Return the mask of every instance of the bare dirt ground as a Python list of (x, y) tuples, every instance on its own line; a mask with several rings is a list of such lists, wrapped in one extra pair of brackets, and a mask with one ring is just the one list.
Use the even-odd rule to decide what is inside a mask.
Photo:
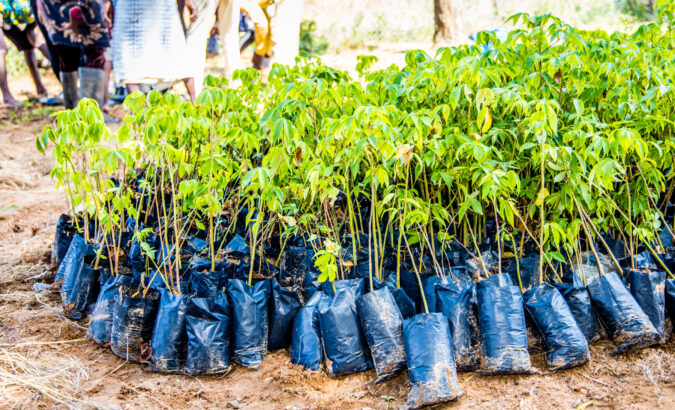
[[(51, 158), (37, 153), (34, 138), (52, 119), (48, 117), (49, 110), (34, 107), (16, 112), (0, 111), (0, 408), (233, 408), (383, 408), (404, 406), (408, 388), (407, 374), (380, 385), (373, 384), (374, 371), (335, 379), (318, 372), (306, 371), (290, 362), (288, 353), (283, 351), (268, 355), (259, 371), (252, 371), (238, 367), (226, 377), (195, 377), (146, 373), (139, 365), (127, 363), (114, 356), (109, 350), (85, 339), (86, 323), (77, 324), (60, 316), (60, 302), (57, 289), (50, 289), (37, 293), (32, 289), (35, 282), (50, 281), (54, 268), (50, 264), (50, 248), (57, 218), (66, 208), (65, 196), (56, 190), (49, 176)], [(460, 374), (460, 382), (465, 391), (464, 397), (443, 407), (518, 408), (583, 408), (591, 406), (614, 408), (673, 408), (675, 404), (675, 340), (667, 345), (617, 357), (609, 357), (614, 345), (605, 340), (592, 346), (592, 362), (579, 368), (552, 374), (546, 370), (542, 353), (533, 354), (533, 363), (541, 374), (526, 376), (481, 376), (474, 373)], [(392, 396), (389, 404), (382, 396)]]

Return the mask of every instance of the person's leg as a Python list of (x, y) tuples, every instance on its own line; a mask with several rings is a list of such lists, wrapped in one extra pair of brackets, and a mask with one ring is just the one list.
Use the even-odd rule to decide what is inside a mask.
[(183, 79), (183, 81), (187, 91), (190, 98), (190, 101), (194, 103), (196, 98), (195, 81), (196, 80), (192, 77)]
[(80, 48), (56, 45), (56, 49), (59, 60), (59, 75), (63, 90), (64, 104), (67, 109), (71, 109), (75, 107), (79, 101), (80, 98), (79, 93), (78, 68), (80, 60), (81, 52)]
[(30, 72), (33, 81), (36, 88), (36, 91), (39, 97), (47, 96), (48, 92), (42, 81), (42, 79), (38, 68), (36, 56), (33, 48), (28, 50), (24, 50), (24, 56), (25, 60)]
[(80, 92), (82, 97), (94, 99), (102, 109), (105, 103), (104, 97), (106, 84), (107, 84), (104, 67), (105, 67), (105, 49), (101, 48), (84, 48), (85, 58), (85, 67), (79, 67), (80, 83)]
[(2, 30), (0, 30), (0, 89), (3, 95), (3, 99), (4, 105), (9, 106), (17, 106), (21, 104), (13, 97), (9, 88), (8, 83), (6, 69), (6, 57), (8, 49)]

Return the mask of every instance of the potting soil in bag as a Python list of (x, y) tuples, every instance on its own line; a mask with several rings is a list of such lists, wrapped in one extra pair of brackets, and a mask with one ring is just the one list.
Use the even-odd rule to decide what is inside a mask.
[(545, 356), (548, 367), (555, 369), (564, 369), (578, 366), (587, 362), (590, 358), (590, 352), (586, 338), (577, 324), (573, 315), (564, 298), (556, 288), (549, 284), (544, 283), (532, 288), (523, 294), (525, 307), (543, 338), (545, 349)]
[(156, 314), (160, 295), (157, 290), (149, 289), (146, 296), (142, 296), (142, 290), (137, 294), (137, 286), (123, 285), (118, 288), (113, 311), (113, 319), (111, 331), (111, 349), (115, 355), (131, 362), (140, 362), (141, 347), (151, 339)]
[(234, 361), (250, 369), (258, 369), (262, 363), (263, 358), (267, 351), (268, 329), (268, 303), (271, 291), (270, 280), (259, 281), (253, 286), (249, 286), (246, 282), (236, 279), (231, 279), (228, 283), (228, 291), (231, 301), (232, 352)]
[(666, 282), (665, 298), (666, 308), (673, 324), (675, 327), (675, 279), (667, 279)]
[(111, 342), (111, 331), (113, 315), (113, 311), (116, 295), (120, 286), (132, 284), (134, 280), (132, 277), (124, 275), (117, 275), (109, 278), (101, 289), (98, 296), (91, 318), (91, 322), (87, 331), (87, 337), (96, 342), (104, 344)]
[(405, 350), (403, 340), (402, 325), (403, 319), (393, 298), (387, 286), (380, 289), (374, 290), (363, 295), (356, 302), (357, 310), (363, 332), (371, 352), (374, 365), (377, 375), (377, 382), (381, 382), (396, 376), (405, 369)]
[(458, 382), (453, 354), (451, 338), (447, 319), (440, 313), (424, 313), (403, 321), (403, 335), (410, 387), (408, 397), (408, 408), (417, 409), (423, 407), (450, 401), (456, 399), (464, 394)]
[(290, 355), (292, 363), (301, 365), (310, 370), (318, 370), (323, 360), (323, 355), (320, 331), (319, 315), (318, 306), (322, 298), (328, 298), (322, 291), (316, 291), (307, 303), (297, 314), (294, 318), (290, 350)]
[(177, 295), (166, 289), (162, 289), (151, 341), (151, 358), (146, 370), (167, 373), (181, 372), (184, 367), (187, 351), (186, 312), (189, 299), (185, 294)]
[(577, 324), (586, 338), (588, 343), (592, 343), (605, 337), (605, 333), (603, 328), (598, 319), (592, 306), (590, 296), (585, 286), (563, 283), (556, 283), (552, 285), (562, 294)]
[(389, 275), (386, 281), (386, 285), (390, 290), (392, 295), (403, 318), (403, 319), (407, 319), (413, 316), (417, 313), (417, 309), (415, 303), (406, 293), (404, 289), (400, 288), (396, 288), (396, 273)]
[(601, 276), (587, 286), (593, 305), (606, 329), (618, 347), (612, 353), (613, 355), (635, 350), (653, 345), (659, 341), (658, 333), (647, 316), (616, 273), (612, 272)]
[(290, 246), (285, 251), (280, 262), (280, 277), (279, 281), (282, 286), (292, 286), (296, 285), (301, 286), (305, 276), (305, 272), (314, 269), (314, 266), (312, 261), (314, 252), (313, 250), (302, 247)]
[(437, 311), (443, 314), (447, 319), (451, 336), (455, 361), (458, 370), (466, 372), (476, 370), (480, 364), (480, 357), (478, 325), (476, 287), (473, 282), (464, 281), (437, 285), (436, 292)]
[(291, 337), (293, 326), (293, 320), (302, 307), (302, 302), (299, 291), (291, 290), (282, 287), (276, 281), (272, 281), (272, 296), (270, 301), (269, 320), (269, 329), (268, 350), (271, 351), (288, 348), (291, 342)]
[(481, 347), (481, 374), (503, 374), (526, 373), (531, 372), (531, 364), (528, 352), (528, 344), (525, 319), (522, 298), (518, 287), (510, 285), (496, 286), (494, 280), (495, 276), (477, 283), (477, 293), (480, 343)]
[(362, 279), (358, 280), (338, 281), (342, 284), (336, 283), (336, 291), (333, 297), (328, 296), (320, 301), (319, 308), (319, 316), (323, 348), (328, 365), (328, 372), (333, 376), (338, 376), (366, 371), (374, 366), (368, 354), (365, 338), (361, 330), (355, 302), (363, 293)]
[(665, 286), (666, 276), (665, 272), (659, 271), (641, 272), (629, 269), (625, 276), (625, 280), (631, 293), (637, 302), (648, 317), (659, 335), (662, 343), (666, 343), (665, 334)]
[(69, 297), (64, 307), (64, 312), (65, 316), (73, 320), (79, 321), (84, 319), (94, 308), (100, 290), (99, 277), (100, 269), (95, 270), (84, 264), (80, 270), (75, 281)]
[(221, 292), (216, 296), (205, 298), (190, 298), (186, 312), (187, 349), (186, 372), (191, 375), (212, 374), (226, 374), (231, 368), (229, 334), (229, 320), (230, 308), (225, 293)]
[(52, 248), (52, 261), (57, 263), (57, 265), (61, 263), (65, 255), (76, 232), (76, 230), (71, 223), (71, 219), (68, 215), (62, 214), (57, 222), (55, 236)]

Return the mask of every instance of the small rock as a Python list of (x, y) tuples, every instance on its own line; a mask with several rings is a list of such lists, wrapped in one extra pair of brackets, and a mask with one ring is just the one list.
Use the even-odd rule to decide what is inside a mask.
[(239, 409), (240, 407), (239, 403), (238, 402), (233, 400), (228, 402), (227, 407), (230, 408)]

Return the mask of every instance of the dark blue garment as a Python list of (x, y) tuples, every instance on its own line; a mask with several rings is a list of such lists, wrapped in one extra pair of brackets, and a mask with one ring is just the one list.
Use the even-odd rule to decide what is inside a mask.
[(618, 354), (639, 349), (653, 345), (659, 341), (658, 333), (647, 316), (616, 273), (612, 272), (601, 276), (587, 286), (593, 305), (600, 319), (617, 346), (613, 354)]
[(293, 325), (293, 320), (302, 307), (302, 301), (298, 291), (287, 289), (280, 286), (278, 282), (274, 280), (272, 283), (272, 296), (270, 301), (269, 320), (269, 329), (268, 350), (273, 351), (289, 347), (291, 340), (291, 336)]
[(394, 377), (405, 369), (405, 353), (402, 330), (402, 316), (388, 288), (386, 286), (362, 295), (357, 301), (357, 311), (366, 340), (370, 349), (377, 376), (377, 382), (381, 382)]
[(291, 343), (290, 352), (291, 361), (296, 364), (303, 365), (306, 369), (317, 370), (320, 368), (323, 357), (321, 338), (318, 306), (322, 298), (328, 298), (323, 292), (317, 291), (302, 309), (298, 313), (294, 318)]
[(87, 337), (98, 343), (105, 344), (110, 343), (111, 339), (111, 329), (113, 316), (112, 314), (115, 301), (115, 297), (120, 286), (134, 283), (134, 279), (130, 276), (122, 275), (117, 275), (109, 278), (101, 289), (98, 296), (94, 310), (91, 316), (91, 321), (87, 333)]
[(403, 335), (410, 387), (408, 397), (408, 407), (414, 409), (450, 401), (456, 399), (464, 394), (458, 382), (454, 360), (451, 338), (447, 319), (440, 313), (424, 313), (403, 321)]
[(522, 298), (518, 286), (498, 286), (493, 278), (498, 278), (494, 276), (477, 283), (477, 289), (479, 328), (481, 346), (482, 368), (479, 372), (483, 374), (502, 374), (525, 373), (531, 372), (531, 364), (528, 349), (526, 326)]
[(578, 325), (584, 334), (588, 343), (592, 343), (601, 339), (604, 337), (604, 330), (598, 319), (592, 306), (590, 296), (585, 286), (568, 283), (555, 283), (554, 285), (563, 296)]
[[(102, 9), (103, 2), (96, 0), (37, 0), (38, 11), (37, 15), (41, 23), (46, 27), (51, 43), (72, 47), (90, 47), (105, 48), (110, 46), (109, 39), (109, 29), (105, 24), (103, 19), (104, 13)], [(75, 7), (80, 9), (82, 18), (78, 20), (74, 11)]]
[(186, 363), (186, 373), (192, 375), (226, 374), (231, 368), (229, 333), (230, 309), (225, 293), (221, 292), (214, 297), (200, 298), (191, 298), (186, 309), (187, 356)]
[(363, 293), (362, 279), (336, 282), (336, 291), (333, 297), (322, 298), (319, 305), (319, 313), (322, 341), (326, 358), (329, 362), (328, 371), (332, 376), (338, 376), (366, 371), (374, 366), (368, 354), (365, 338), (361, 330), (355, 302)]
[(441, 284), (436, 285), (436, 302), (437, 311), (441, 313), (447, 318), (451, 336), (456, 365), (459, 371), (472, 371), (477, 369), (480, 363), (476, 285), (472, 282), (466, 281)]
[(665, 272), (658, 271), (654, 272), (642, 272), (629, 269), (625, 275), (625, 280), (630, 291), (637, 302), (648, 317), (658, 333), (662, 343), (665, 343), (665, 284), (666, 276)]
[(564, 298), (556, 288), (549, 284), (544, 283), (532, 288), (523, 294), (525, 306), (538, 331), (542, 335), (545, 347), (545, 357), (548, 366), (553, 369), (563, 369), (575, 367), (585, 363), (591, 358), (586, 338), (577, 324), (575, 319)]
[(252, 286), (239, 279), (233, 279), (228, 282), (228, 291), (231, 301), (231, 326), (233, 359), (243, 366), (254, 370), (259, 368), (267, 350), (269, 316), (268, 312), (268, 303), (271, 292), (271, 285), (269, 280), (261, 281)]
[(151, 371), (170, 373), (178, 372), (182, 371), (185, 364), (187, 349), (187, 340), (185, 314), (189, 299), (185, 294), (177, 295), (166, 289), (162, 289), (151, 341), (152, 355), (147, 369)]

